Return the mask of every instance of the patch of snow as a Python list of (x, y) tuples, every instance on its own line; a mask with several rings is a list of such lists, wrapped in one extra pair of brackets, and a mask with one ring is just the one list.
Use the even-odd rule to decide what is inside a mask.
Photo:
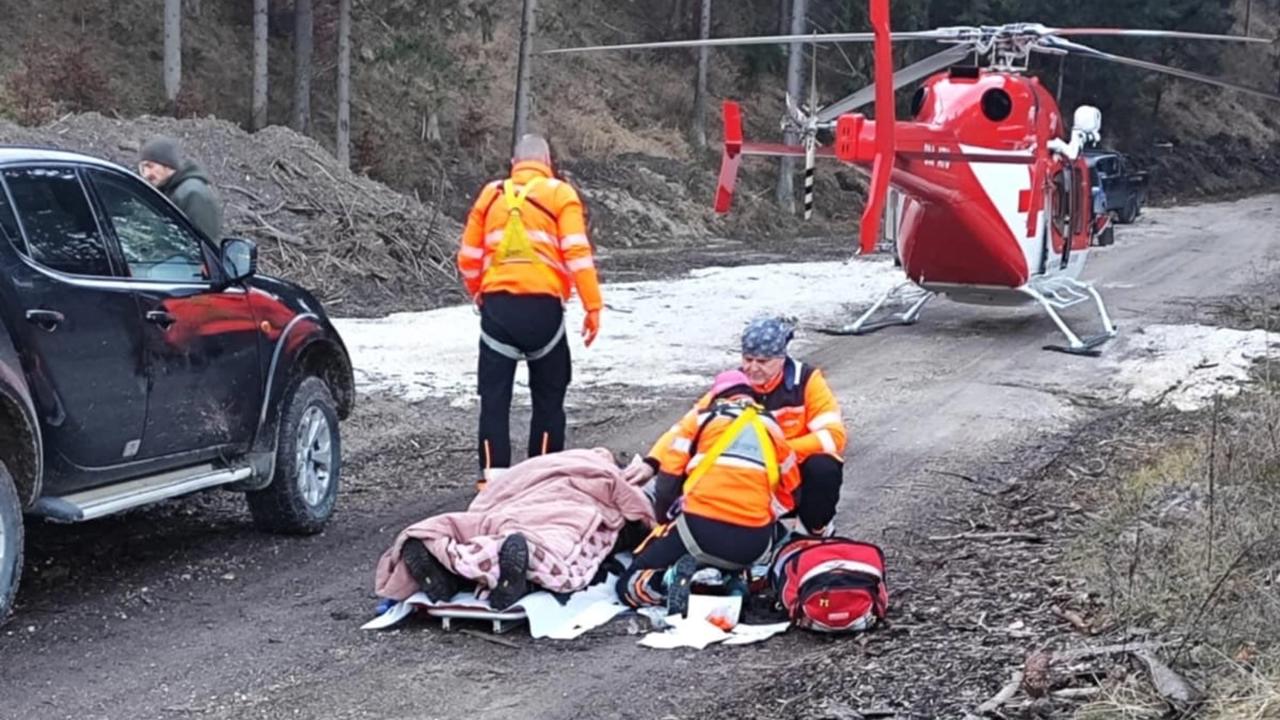
[[(760, 314), (782, 314), (798, 318), (802, 327), (851, 319), (844, 315), (846, 305), (868, 304), (902, 280), (902, 273), (886, 260), (868, 258), (839, 262), (817, 262), (697, 269), (676, 280), (605, 284), (601, 290), (606, 304), (599, 335), (591, 348), (584, 347), (580, 334), (583, 312), (576, 298), (569, 303), (566, 321), (574, 365), (568, 405), (583, 401), (583, 388), (614, 393), (619, 385), (640, 388), (695, 388), (708, 384), (715, 373), (736, 365), (739, 334), (747, 321)], [(467, 406), (476, 400), (479, 313), (469, 304), (420, 313), (401, 313), (375, 319), (334, 319), (336, 326), (349, 347), (359, 388), (363, 392), (388, 391), (412, 402), (432, 397), (444, 398), (456, 406)], [(517, 371), (516, 396), (527, 401), (527, 370), (522, 362)], [(807, 341), (799, 331), (792, 347), (801, 352)]]
[(1182, 411), (1196, 410), (1212, 403), (1215, 394), (1228, 398), (1238, 394), (1255, 361), (1262, 359), (1280, 343), (1280, 338), (1263, 330), (1246, 331), (1203, 325), (1149, 325), (1123, 336), (1125, 348), (1111, 364), (1115, 369), (1117, 382), (1126, 389), (1126, 399), (1142, 402), (1163, 401)]

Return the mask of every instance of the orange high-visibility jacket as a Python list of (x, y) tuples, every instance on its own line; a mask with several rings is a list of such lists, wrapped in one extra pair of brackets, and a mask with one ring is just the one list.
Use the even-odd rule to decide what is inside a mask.
[(537, 161), (524, 161), (514, 165), (511, 177), (517, 192), (536, 177), (542, 179), (529, 193), (520, 215), (540, 264), (493, 265), (493, 255), (502, 239), (509, 214), (504, 196), (503, 180), (490, 183), (483, 188), (470, 211), (457, 256), (457, 267), (473, 300), (483, 293), (508, 292), (513, 294), (554, 295), (567, 302), (575, 286), (586, 311), (600, 310), (603, 305), (591, 246), (587, 236), (582, 202), (576, 190), (568, 183), (553, 177), (549, 167)]
[[(684, 512), (746, 527), (763, 527), (795, 507), (793, 493), (800, 481), (797, 460), (776, 421), (762, 413), (758, 418), (767, 432), (767, 440), (777, 466), (777, 484), (772, 486), (769, 478), (766, 451), (751, 423), (742, 429), (725, 450), (702, 475), (683, 488)], [(668, 475), (686, 479), (705, 460), (711, 448), (745, 408), (740, 405), (731, 405), (714, 414), (697, 406), (689, 411), (674, 428), (672, 440), (662, 458), (660, 471)]]
[[(776, 419), (798, 461), (802, 463), (810, 457), (823, 453), (841, 461), (846, 448), (847, 434), (839, 404), (820, 370), (788, 357), (781, 375), (764, 393), (757, 392), (755, 399)], [(678, 429), (678, 424), (669, 430), (653, 445), (648, 457), (661, 464)], [(699, 400), (695, 407), (706, 408), (710, 400), (709, 392)]]

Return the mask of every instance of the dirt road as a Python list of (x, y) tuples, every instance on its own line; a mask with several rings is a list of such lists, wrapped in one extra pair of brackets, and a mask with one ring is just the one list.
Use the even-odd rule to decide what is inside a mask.
[[(437, 399), (416, 403), (366, 396), (346, 428), (345, 491), (332, 527), (320, 536), (304, 539), (267, 537), (252, 530), (239, 497), (213, 493), (71, 528), (36, 526), (30, 531), (27, 574), (15, 617), (0, 637), (0, 715), (6, 718), (381, 718), (696, 717), (739, 696), (756, 698), (807, 668), (804, 659), (831, 648), (830, 640), (793, 632), (760, 646), (665, 653), (638, 647), (625, 618), (573, 642), (535, 642), (518, 632), (507, 636), (516, 649), (421, 624), (381, 634), (359, 631), (375, 604), (370, 588), (373, 563), (401, 526), (434, 510), (462, 508), (470, 496), (473, 413)], [(1059, 340), (1049, 320), (1033, 310), (982, 310), (935, 299), (918, 325), (859, 338), (825, 338), (808, 344), (803, 359), (824, 367), (843, 404), (852, 435), (839, 522), (841, 531), (878, 540), (890, 551), (890, 572), (922, 584), (918, 570), (894, 553), (893, 537), (927, 531), (940, 508), (965, 509), (955, 482), (935, 470), (999, 477), (1023, 473), (1033, 459), (1118, 403), (1151, 397), (1193, 397), (1196, 384), (1220, 382), (1243, 341), (1238, 334), (1185, 328), (1189, 323), (1212, 322), (1212, 303), (1249, 292), (1280, 239), (1280, 196), (1265, 196), (1228, 203), (1150, 212), (1092, 258), (1086, 277), (1097, 281), (1122, 332), (1100, 358), (1073, 357), (1040, 349)], [(578, 444), (604, 443), (625, 453), (642, 450), (690, 399), (653, 397), (645, 404), (594, 406), (572, 412), (570, 436)], [(934, 697), (987, 697), (1002, 680), (998, 648), (985, 653), (992, 663), (936, 689), (910, 671), (928, 650), (893, 653), (893, 636), (879, 668), (924, 689), (898, 715), (928, 715)], [(897, 611), (944, 620), (949, 609), (923, 608), (918, 587), (897, 602)], [(868, 702), (904, 697), (900, 688), (877, 684), (865, 690)], [(788, 716), (815, 703), (779, 697), (773, 716)], [(1208, 354), (1189, 353), (1186, 338), (1199, 338)], [(1078, 323), (1093, 319), (1079, 308), (1067, 314)], [(1177, 354), (1192, 357), (1189, 367), (1170, 363)]]

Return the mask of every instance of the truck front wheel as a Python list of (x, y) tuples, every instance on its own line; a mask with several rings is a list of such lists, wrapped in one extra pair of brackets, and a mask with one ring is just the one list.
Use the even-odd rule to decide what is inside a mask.
[(1136, 196), (1131, 196), (1126, 202), (1124, 207), (1119, 214), (1119, 222), (1122, 224), (1130, 224), (1135, 221), (1139, 213), (1138, 201)]
[(317, 377), (309, 376), (294, 385), (284, 400), (279, 428), (274, 473), (271, 484), (264, 489), (247, 493), (247, 500), (255, 523), (265, 531), (294, 534), (313, 534), (322, 530), (333, 512), (339, 487), (341, 459), (340, 436), (336, 405), (327, 385)]
[(4, 625), (9, 616), (20, 579), (23, 562), (23, 531), (22, 514), (16, 489), (12, 478), (6, 467), (0, 462), (0, 626)]

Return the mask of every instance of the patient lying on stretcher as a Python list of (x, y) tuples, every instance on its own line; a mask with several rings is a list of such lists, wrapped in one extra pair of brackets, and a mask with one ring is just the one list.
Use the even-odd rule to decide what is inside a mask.
[(629, 523), (649, 529), (655, 524), (653, 505), (641, 489), (627, 483), (611, 452), (604, 448), (568, 450), (532, 458), (516, 465), (480, 492), (465, 511), (434, 515), (405, 528), (378, 561), (375, 578), (375, 594), (400, 601), (421, 590), (434, 602), (445, 602), (459, 592), (476, 587), (478, 598), (486, 595), (493, 610), (507, 609), (536, 586), (554, 593), (571, 593), (591, 585), (602, 563), (612, 554), (623, 530)]

